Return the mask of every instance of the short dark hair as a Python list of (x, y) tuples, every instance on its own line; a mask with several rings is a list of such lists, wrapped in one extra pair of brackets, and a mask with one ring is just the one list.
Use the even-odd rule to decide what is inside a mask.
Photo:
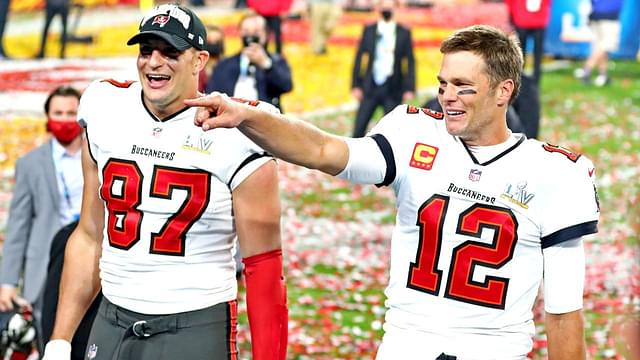
[(70, 86), (66, 85), (62, 85), (54, 89), (48, 96), (44, 104), (45, 114), (48, 114), (50, 106), (51, 99), (56, 96), (69, 97), (74, 97), (79, 100), (82, 94), (76, 89)]
[(502, 31), (494, 27), (486, 25), (474, 25), (456, 31), (441, 44), (440, 52), (444, 54), (462, 51), (469, 51), (481, 56), (484, 60), (491, 87), (492, 89), (504, 80), (511, 79), (514, 83), (514, 88), (509, 102), (512, 103), (519, 94), (521, 82), (521, 75), (524, 64), (522, 52), (518, 39), (508, 35)]

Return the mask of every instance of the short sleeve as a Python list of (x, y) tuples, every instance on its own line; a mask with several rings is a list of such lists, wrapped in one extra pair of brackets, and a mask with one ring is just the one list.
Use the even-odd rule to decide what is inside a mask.
[(213, 151), (214, 172), (232, 191), (238, 186), (252, 173), (267, 161), (275, 159), (273, 157), (235, 128), (227, 129), (219, 128), (213, 130), (217, 133), (213, 143), (215, 147)]
[[(592, 162), (582, 155), (575, 163), (568, 159), (561, 158), (561, 167), (556, 167), (557, 171), (550, 171), (548, 187), (549, 191), (545, 192), (546, 200), (549, 205), (545, 207), (541, 227), (542, 249), (565, 241), (597, 232), (597, 226), (599, 215), (599, 208), (595, 178), (595, 168)], [(556, 156), (563, 156), (558, 154), (552, 154)]]
[(583, 295), (585, 276), (585, 257), (582, 239), (578, 238), (569, 240), (557, 245), (549, 247), (543, 250), (544, 264), (544, 297), (545, 311), (554, 314), (561, 314), (577, 310), (583, 308)]
[(344, 139), (349, 149), (349, 156), (347, 164), (344, 170), (337, 175), (338, 177), (355, 183), (364, 184), (383, 184), (386, 176), (389, 164), (381, 149), (380, 144), (381, 141), (387, 141), (380, 135), (375, 135), (375, 138), (368, 136), (361, 138), (346, 138)]
[(91, 129), (92, 111), (94, 115), (100, 108), (97, 102), (100, 97), (100, 80), (95, 80), (83, 92), (79, 103), (77, 120), (80, 126), (85, 129), (85, 131), (89, 145), (89, 150), (91, 158), (95, 161), (98, 148), (91, 134)]
[(363, 139), (355, 139), (347, 140), (347, 145), (349, 145), (349, 161), (344, 171), (337, 176), (341, 177), (357, 183), (370, 184), (376, 184), (376, 186), (389, 186), (396, 180), (398, 168), (397, 161), (395, 154), (397, 148), (402, 145), (400, 133), (400, 125), (406, 113), (407, 105), (399, 105), (380, 120)]
[[(226, 177), (225, 181), (232, 191), (244, 181), (249, 176), (261, 166), (274, 158), (264, 150), (236, 129), (229, 129), (228, 139), (233, 143), (232, 147), (238, 149), (229, 153), (237, 155), (230, 157), (230, 166), (226, 172)], [(276, 114), (280, 114), (280, 110), (271, 104), (261, 101), (248, 101), (237, 99), (246, 106), (255, 106), (260, 110)]]
[(99, 93), (100, 81), (96, 80), (91, 83), (83, 92), (79, 102), (77, 120), (81, 127), (86, 129), (91, 119), (91, 112), (92, 108), (95, 112), (96, 104), (96, 99), (99, 98), (98, 93)]

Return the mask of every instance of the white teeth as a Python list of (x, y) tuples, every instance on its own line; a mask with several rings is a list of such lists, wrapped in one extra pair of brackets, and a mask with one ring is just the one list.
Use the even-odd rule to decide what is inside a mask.
[(454, 116), (456, 115), (460, 115), (464, 113), (460, 111), (447, 111), (447, 114), (450, 115)]
[(161, 75), (147, 75), (147, 78), (150, 80), (169, 80), (170, 78), (169, 76)]

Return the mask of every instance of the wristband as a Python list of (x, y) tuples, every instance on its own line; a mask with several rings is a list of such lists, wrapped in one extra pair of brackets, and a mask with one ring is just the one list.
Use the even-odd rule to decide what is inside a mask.
[(67, 340), (61, 339), (56, 339), (48, 342), (45, 347), (44, 354), (42, 360), (70, 360), (71, 354), (71, 344)]

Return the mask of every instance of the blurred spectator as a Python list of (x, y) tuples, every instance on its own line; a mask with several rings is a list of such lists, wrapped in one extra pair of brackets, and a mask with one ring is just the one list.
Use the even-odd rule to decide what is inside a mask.
[[(544, 51), (544, 38), (545, 30), (548, 25), (550, 17), (551, 0), (507, 0), (505, 1), (509, 8), (511, 20), (519, 37), (521, 47), (524, 55), (527, 54), (527, 39), (533, 38), (533, 79), (538, 85), (541, 77), (541, 64)], [(526, 56), (524, 57), (526, 65)]]
[(61, 21), (62, 31), (60, 35), (60, 43), (61, 47), (60, 52), (60, 58), (65, 58), (65, 51), (67, 40), (67, 30), (68, 18), (70, 7), (70, 0), (46, 0), (45, 10), (46, 18), (41, 40), (40, 49), (36, 57), (39, 58), (43, 58), (45, 54), (48, 33), (51, 22), (56, 15), (60, 15)]
[(369, 12), (373, 10), (373, 8), (372, 3), (377, 0), (346, 0), (344, 4), (344, 8), (348, 11), (365, 12)]
[(212, 73), (214, 68), (223, 56), (224, 54), (224, 32), (219, 26), (211, 25), (207, 27), (207, 40), (206, 49), (209, 53), (209, 58), (205, 67), (200, 73), (199, 80), (198, 91), (202, 93), (206, 92), (207, 82)]
[(262, 100), (281, 108), (280, 95), (292, 91), (292, 77), (290, 67), (286, 60), (279, 54), (271, 54), (266, 50), (265, 45), (267, 36), (265, 19), (256, 13), (250, 13), (241, 19), (239, 32), (244, 46), (240, 53), (221, 60), (215, 67), (212, 75), (207, 82), (207, 93), (218, 91), (231, 96), (243, 98), (249, 100)]
[(376, 10), (380, 12), (380, 18), (378, 22), (365, 26), (355, 58), (352, 79), (352, 94), (360, 103), (356, 117), (353, 137), (363, 137), (371, 117), (378, 106), (383, 106), (385, 115), (402, 102), (406, 102), (414, 99), (415, 87), (415, 65), (411, 30), (395, 22), (393, 12), (398, 5), (397, 1), (391, 0), (379, 0), (376, 5)]
[(597, 68), (598, 74), (592, 83), (599, 87), (603, 86), (609, 83), (610, 79), (608, 75), (608, 65), (609, 53), (617, 50), (619, 44), (620, 30), (621, 27), (619, 17), (622, 6), (623, 0), (592, 0), (592, 9), (589, 17), (591, 30), (593, 35), (590, 54), (582, 68), (575, 69), (575, 76), (587, 84), (591, 84), (591, 74), (593, 69)]
[(5, 50), (3, 45), (4, 33), (5, 26), (9, 11), (10, 0), (0, 0), (0, 60), (8, 57)]
[[(50, 339), (53, 330), (59, 295), (59, 288), (64, 261), (64, 254), (68, 238), (77, 226), (79, 221), (75, 221), (61, 228), (53, 238), (49, 258), (48, 271), (44, 291), (43, 300), (42, 323), (42, 333), (43, 343), (47, 343)], [(73, 337), (72, 344), (71, 360), (84, 360), (89, 334), (101, 300), (103, 295), (100, 292), (85, 314)]]
[(338, 20), (339, 20), (342, 10), (339, 3), (339, 0), (311, 0), (310, 14), (311, 36), (311, 45), (312, 49), (315, 54), (322, 54), (326, 53), (327, 41), (335, 27)]
[(539, 86), (535, 80), (527, 75), (523, 74), (522, 73), (520, 91), (518, 97), (513, 101), (507, 114), (508, 125), (511, 126), (509, 122), (509, 111), (514, 110), (518, 117), (522, 128), (521, 130), (516, 130), (514, 123), (514, 128), (510, 128), (515, 132), (524, 132), (528, 138), (538, 138), (539, 131), (541, 107), (540, 103)]
[(282, 54), (282, 42), (281, 27), (282, 19), (288, 12), (292, 2), (292, 0), (271, 0), (267, 1), (261, 0), (247, 0), (248, 7), (252, 9), (266, 20), (268, 31), (268, 35), (264, 46), (267, 48), (270, 36), (273, 34), (275, 45), (275, 53)]
[[(81, 129), (76, 120), (80, 92), (66, 85), (55, 89), (46, 100), (44, 107), (48, 118), (47, 129), (52, 135), (51, 139), (17, 160), (15, 171), (15, 188), (9, 211), (0, 275), (0, 311), (7, 311), (13, 308), (12, 302), (18, 298), (17, 290), (20, 284), (23, 298), (32, 305), (34, 318), (38, 334), (42, 334), (41, 327), (41, 318), (43, 290), (47, 272), (50, 245), (55, 234), (61, 227), (78, 219), (80, 211), (83, 181), (81, 166), (81, 150), (82, 140)], [(42, 349), (41, 337), (39, 336), (39, 349)]]

